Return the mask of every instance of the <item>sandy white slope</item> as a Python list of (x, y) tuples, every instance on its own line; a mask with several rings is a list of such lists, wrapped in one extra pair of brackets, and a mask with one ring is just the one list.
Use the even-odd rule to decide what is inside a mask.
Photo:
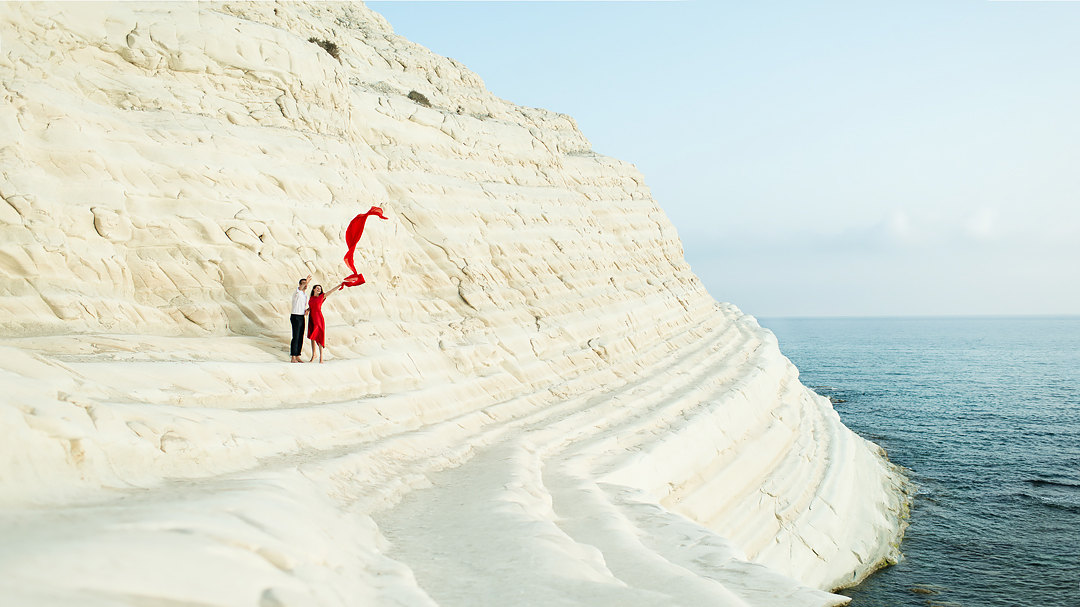
[[(382, 18), (358, 4), (0, 3), (0, 364), (0, 603), (18, 605), (561, 605), (830, 605), (845, 601), (824, 591), (853, 583), (897, 554), (905, 481), (876, 446), (847, 431), (827, 401), (803, 387), (770, 333), (733, 306), (715, 302), (686, 265), (676, 233), (632, 165), (595, 154), (570, 117), (500, 101), (462, 65), (395, 36)], [(376, 203), (391, 217), (369, 227), (356, 258), (369, 283), (328, 300), (328, 364), (287, 365), (288, 298), (297, 278), (311, 271), (326, 286), (345, 276), (343, 237), (348, 220)], [(311, 36), (336, 42), (340, 61), (308, 40)], [(430, 109), (407, 98), (411, 90), (430, 98)]]

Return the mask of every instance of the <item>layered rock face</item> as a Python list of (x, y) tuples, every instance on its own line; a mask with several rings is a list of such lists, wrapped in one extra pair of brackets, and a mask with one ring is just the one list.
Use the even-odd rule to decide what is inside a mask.
[[(715, 303), (685, 262), (677, 234), (632, 165), (593, 153), (571, 118), (498, 100), (467, 68), (396, 36), (381, 17), (359, 4), (113, 4), (0, 4), (0, 270), (0, 426), (0, 591), (12, 605), (474, 605), (478, 604), (827, 605), (846, 601), (825, 591), (852, 584), (897, 555), (905, 482), (877, 447), (847, 430), (826, 400), (803, 387), (770, 333), (730, 304)], [(355, 258), (369, 284), (336, 293), (327, 302), (327, 364), (287, 365), (289, 300), (297, 280), (309, 273), (328, 288), (348, 273), (342, 261), (347, 221), (375, 204), (391, 219), (370, 224)]]

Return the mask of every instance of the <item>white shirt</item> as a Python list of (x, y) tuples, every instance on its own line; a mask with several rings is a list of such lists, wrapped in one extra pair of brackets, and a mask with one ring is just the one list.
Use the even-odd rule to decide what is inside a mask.
[(292, 299), (292, 314), (303, 315), (308, 307), (308, 297), (304, 290), (305, 289), (298, 288), (294, 293)]

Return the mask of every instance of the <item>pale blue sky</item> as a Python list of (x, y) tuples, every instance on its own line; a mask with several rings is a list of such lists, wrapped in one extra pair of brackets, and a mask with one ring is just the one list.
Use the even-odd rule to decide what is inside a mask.
[(991, 2), (979, 0), (699, 1), (679, 2), (368, 2), (402, 35), (473, 69), (496, 95), (522, 105), (542, 107), (572, 115), (596, 151), (634, 163), (679, 231), (689, 262), (714, 296), (757, 316), (1019, 314), (1080, 314), (1080, 2)]

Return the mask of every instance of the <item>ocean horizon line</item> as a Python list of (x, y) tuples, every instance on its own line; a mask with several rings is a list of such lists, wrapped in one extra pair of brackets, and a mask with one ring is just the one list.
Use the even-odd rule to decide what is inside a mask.
[(916, 315), (762, 315), (750, 314), (760, 320), (1080, 320), (1080, 313), (1072, 314), (938, 314)]

